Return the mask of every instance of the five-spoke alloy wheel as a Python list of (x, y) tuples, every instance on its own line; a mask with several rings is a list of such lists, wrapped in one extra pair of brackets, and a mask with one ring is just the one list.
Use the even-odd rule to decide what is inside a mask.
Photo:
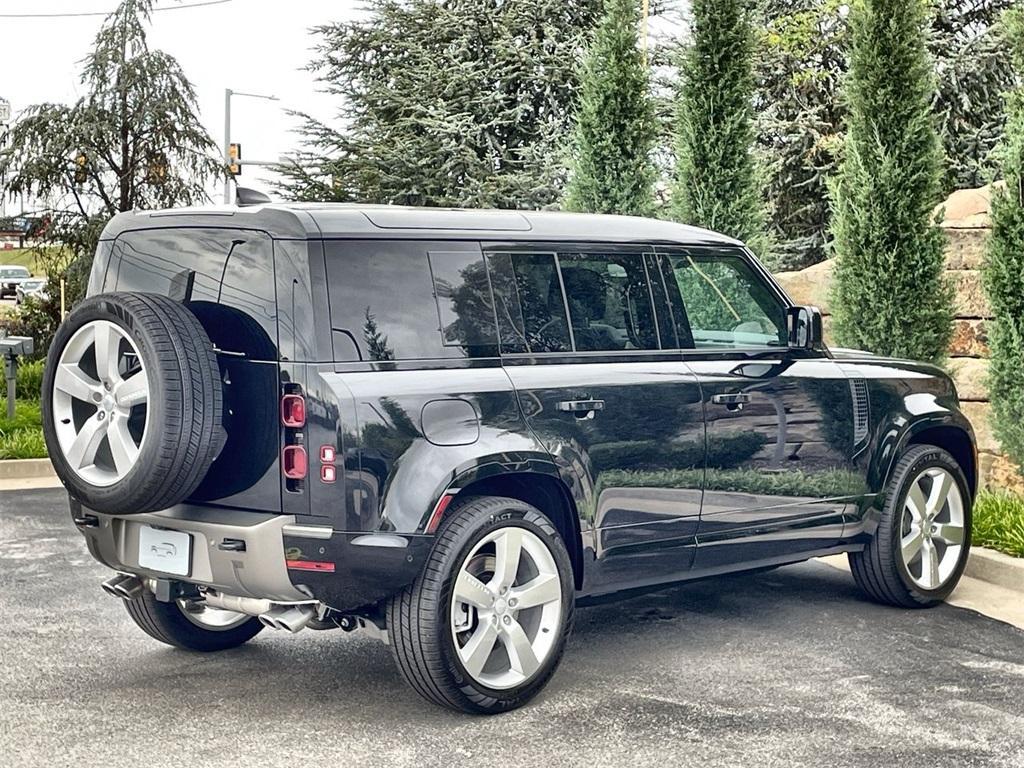
[(70, 468), (85, 481), (104, 488), (124, 479), (137, 462), (145, 434), (149, 389), (147, 373), (136, 346), (124, 329), (108, 320), (95, 320), (80, 327), (60, 353), (54, 380), (52, 403), (57, 439)]
[(972, 496), (964, 473), (957, 461), (945, 450), (931, 445), (913, 445), (899, 457), (884, 496), (884, 503), (877, 529), (862, 552), (850, 552), (851, 570), (859, 586), (876, 601), (904, 607), (931, 607), (943, 601), (956, 586), (965, 566), (970, 546)]
[(901, 528), (901, 553), (904, 565), (914, 584), (925, 590), (936, 590), (950, 578), (960, 560), (965, 535), (963, 498), (952, 474), (942, 467), (930, 467), (922, 472), (912, 481), (905, 500)]
[(387, 622), (391, 645), (400, 669), (415, 690), (427, 699), (450, 708), (477, 713), (498, 713), (521, 706), (543, 688), (559, 663), (572, 622), (575, 590), (572, 566), (563, 538), (550, 519), (530, 505), (512, 498), (483, 496), (461, 499), (448, 510), (423, 571), (414, 584), (390, 600), (387, 607)]
[(528, 681), (547, 659), (554, 646), (562, 609), (562, 590), (557, 566), (549, 549), (537, 535), (524, 528), (510, 526), (493, 531), (478, 542), (464, 561), (457, 576), (451, 607), (451, 629), (461, 663), (466, 671), (475, 681), (494, 689), (509, 689)]

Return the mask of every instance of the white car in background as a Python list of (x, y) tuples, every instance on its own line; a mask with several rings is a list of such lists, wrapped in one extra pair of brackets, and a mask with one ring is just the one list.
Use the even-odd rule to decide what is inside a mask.
[(32, 274), (26, 267), (17, 265), (4, 265), (0, 267), (0, 298), (7, 296), (16, 296), (17, 292), (17, 288), (23, 281), (32, 279)]
[(15, 293), (16, 304), (19, 306), (23, 304), (26, 298), (32, 297), (38, 301), (42, 301), (48, 298), (47, 287), (47, 279), (34, 277), (24, 280), (16, 286)]

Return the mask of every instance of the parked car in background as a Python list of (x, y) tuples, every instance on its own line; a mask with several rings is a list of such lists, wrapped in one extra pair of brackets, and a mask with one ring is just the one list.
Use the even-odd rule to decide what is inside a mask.
[(954, 589), (966, 562), (978, 466), (973, 436), (950, 377), (936, 366), (825, 346), (819, 310), (795, 305), (742, 243), (712, 232), (663, 221), (565, 213), (270, 204), (239, 208), (122, 213), (106, 225), (84, 299), (55, 333), (44, 374), (43, 421), (49, 455), (69, 494), (71, 516), (93, 557), (117, 572), (103, 588), (121, 598), (138, 627), (160, 642), (199, 652), (240, 646), (262, 630), (360, 629), (387, 639), (402, 673), (420, 695), (445, 707), (480, 713), (504, 712), (524, 704), (550, 680), (565, 647), (576, 603), (712, 575), (769, 568), (828, 554), (849, 553), (854, 580), (873, 600), (910, 609), (938, 605)]
[(32, 274), (26, 267), (15, 265), (5, 265), (0, 267), (0, 298), (16, 295), (17, 287), (23, 282), (32, 278)]
[(48, 298), (47, 287), (47, 280), (44, 278), (33, 278), (22, 282), (16, 287), (16, 304), (19, 306), (23, 304), (26, 298), (31, 297), (40, 301), (44, 300)]

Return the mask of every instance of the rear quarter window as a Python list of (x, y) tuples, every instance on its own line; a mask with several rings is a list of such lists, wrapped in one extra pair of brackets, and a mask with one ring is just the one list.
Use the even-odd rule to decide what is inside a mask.
[(325, 248), (334, 355), (337, 362), (379, 362), (401, 360), (496, 357), (497, 353), (497, 330), (487, 273), (477, 243), (422, 241), (343, 241), (325, 241)]
[[(265, 338), (260, 346), (277, 342), (273, 249), (272, 239), (262, 232), (208, 228), (177, 228), (161, 230), (140, 230), (123, 233), (110, 245), (110, 258), (102, 285), (102, 291), (146, 292), (184, 299), (188, 293), (199, 311), (207, 304), (235, 310), (242, 320), (255, 321), (262, 328)], [(229, 336), (219, 337), (219, 331), (230, 326), (221, 322), (204, 323), (214, 342), (223, 349), (234, 349), (238, 340)]]

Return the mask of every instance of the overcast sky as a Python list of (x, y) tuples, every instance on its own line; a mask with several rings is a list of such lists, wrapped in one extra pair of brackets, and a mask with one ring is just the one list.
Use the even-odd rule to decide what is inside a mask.
[[(308, 31), (313, 26), (358, 15), (361, 6), (354, 0), (235, 0), (205, 7), (175, 8), (174, 0), (158, 0), (156, 7), (172, 9), (154, 13), (148, 43), (176, 57), (197, 90), (201, 119), (219, 146), (223, 142), (224, 88), (277, 95), (280, 103), (237, 97), (232, 102), (233, 141), (242, 142), (244, 157), (271, 161), (295, 147), (294, 121), (287, 116), (285, 109), (303, 110), (325, 120), (334, 115), (336, 103), (318, 92), (312, 74), (302, 69), (310, 60), (315, 39)], [(44, 101), (72, 102), (80, 95), (79, 62), (87, 52), (103, 19), (99, 16), (68, 18), (0, 18), (0, 96), (10, 101), (15, 115), (27, 105)], [(0, 14), (110, 12), (118, 0), (0, 0)], [(248, 170), (243, 177), (243, 185), (265, 188)], [(182, 0), (182, 6), (202, 0)]]

